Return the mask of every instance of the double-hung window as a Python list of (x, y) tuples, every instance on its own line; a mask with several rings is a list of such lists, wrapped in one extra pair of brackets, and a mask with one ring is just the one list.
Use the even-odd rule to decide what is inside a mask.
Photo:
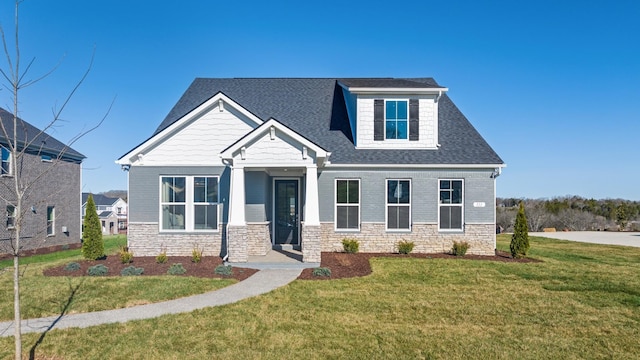
[(48, 206), (47, 209), (47, 236), (51, 236), (55, 235), (55, 207), (53, 206)]
[(161, 181), (161, 193), (160, 202), (161, 230), (176, 231), (213, 231), (218, 229), (218, 177), (194, 176), (162, 176)]
[(11, 174), (11, 153), (8, 148), (2, 147), (1, 148), (1, 155), (0, 174), (2, 175)]
[(411, 229), (411, 180), (405, 180), (387, 179), (386, 214), (386, 224), (387, 230), (400, 230), (407, 231)]
[(359, 230), (360, 218), (360, 179), (336, 179), (335, 183), (336, 195), (335, 224), (335, 230)]
[(16, 209), (14, 205), (8, 205), (6, 206), (7, 216), (7, 229), (12, 229), (15, 227)]
[(405, 140), (408, 139), (408, 101), (404, 100), (385, 100), (385, 134), (386, 139), (401, 139)]
[(464, 204), (463, 197), (463, 180), (439, 180), (439, 230), (463, 230), (463, 225)]

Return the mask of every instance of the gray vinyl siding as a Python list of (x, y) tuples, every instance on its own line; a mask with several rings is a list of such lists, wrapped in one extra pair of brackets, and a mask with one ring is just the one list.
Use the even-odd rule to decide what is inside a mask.
[(206, 167), (178, 166), (174, 167), (162, 166), (132, 166), (129, 171), (129, 222), (159, 222), (159, 200), (160, 193), (159, 188), (160, 182), (159, 178), (163, 175), (172, 176), (188, 176), (192, 175), (215, 176), (219, 176), (219, 200), (221, 203), (222, 221), (226, 222), (228, 215), (226, 210), (229, 196), (229, 178), (230, 172), (228, 168), (224, 167)]
[[(361, 202), (361, 222), (370, 222), (385, 223), (386, 179), (411, 179), (411, 200), (412, 222), (427, 223), (438, 223), (438, 179), (464, 179), (464, 199), (465, 203), (464, 216), (465, 223), (494, 223), (494, 179), (490, 178), (491, 170), (415, 170), (407, 171), (382, 169), (378, 170), (346, 171), (326, 170), (321, 173), (318, 183), (319, 191), (320, 219), (324, 222), (334, 222), (334, 205), (335, 201), (334, 180), (338, 178), (360, 179)], [(484, 202), (486, 207), (473, 207), (473, 202)]]

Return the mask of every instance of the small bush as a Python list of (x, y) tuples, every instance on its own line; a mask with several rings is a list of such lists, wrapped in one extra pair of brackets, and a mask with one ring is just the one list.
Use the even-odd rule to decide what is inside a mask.
[(232, 274), (232, 266), (228, 265), (219, 265), (215, 268), (214, 273), (216, 274), (226, 276), (231, 276)]
[(175, 263), (171, 265), (167, 272), (167, 274), (172, 275), (181, 275), (187, 272), (186, 271), (186, 270), (181, 263)]
[(194, 263), (199, 263), (202, 259), (203, 254), (203, 250), (201, 249), (195, 248), (192, 250), (192, 254), (191, 261)]
[(131, 263), (133, 260), (133, 254), (129, 249), (127, 246), (121, 246), (119, 252), (119, 256), (122, 263), (125, 264)]
[(470, 248), (470, 244), (469, 243), (465, 241), (461, 241), (461, 242), (454, 241), (453, 244), (452, 249), (451, 251), (453, 255), (458, 256), (464, 256), (469, 248)]
[(343, 239), (342, 242), (343, 248), (346, 253), (358, 253), (359, 249), (359, 243), (357, 240), (353, 239)]
[(65, 265), (64, 270), (70, 272), (80, 270), (81, 267), (79, 263), (75, 262), (72, 262)]
[(517, 212), (514, 228), (514, 232), (510, 243), (510, 247), (511, 253), (513, 258), (522, 258), (526, 257), (528, 251), (530, 246), (529, 242), (528, 233), (528, 224), (525, 212), (524, 203), (520, 201), (519, 207), (518, 214)]
[(88, 268), (87, 272), (89, 276), (103, 276), (107, 275), (108, 271), (108, 269), (105, 265), (101, 264), (97, 264), (99, 265), (92, 266)]
[(61, 246), (61, 250), (69, 250), (70, 248), (71, 247), (67, 244), (65, 244)]
[(166, 255), (166, 250), (164, 250), (158, 255), (157, 255), (155, 259), (157, 264), (163, 264), (167, 262), (168, 260), (167, 253)]
[(324, 277), (330, 277), (331, 275), (331, 271), (329, 268), (325, 267), (317, 267), (319, 268), (315, 268), (312, 270), (312, 274), (313, 276)]
[(120, 276), (138, 276), (143, 274), (144, 270), (143, 268), (135, 268), (137, 267), (131, 265), (121, 270), (120, 274), (122, 275)]
[(414, 248), (415, 244), (413, 242), (405, 241), (403, 240), (398, 243), (398, 252), (401, 254), (408, 254), (412, 252)]

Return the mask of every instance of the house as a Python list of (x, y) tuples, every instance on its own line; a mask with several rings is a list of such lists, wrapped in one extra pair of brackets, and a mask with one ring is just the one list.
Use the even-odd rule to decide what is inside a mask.
[[(92, 194), (100, 222), (101, 222), (102, 230), (102, 235), (112, 235), (126, 232), (127, 226), (127, 217), (128, 209), (127, 202), (120, 198), (114, 198), (106, 196), (102, 194)], [(82, 218), (84, 219), (86, 212), (87, 198), (88, 200), (89, 193), (82, 193)]]
[(5, 210), (6, 221), (0, 228), (0, 253), (12, 253), (12, 241), (16, 224), (17, 206), (14, 180), (15, 174), (13, 164), (17, 165), (17, 171), (24, 186), (30, 185), (23, 199), (21, 212), (23, 216), (20, 247), (23, 251), (37, 248), (80, 243), (81, 235), (80, 193), (81, 183), (81, 163), (85, 156), (21, 119), (17, 118), (17, 155), (14, 160), (10, 150), (9, 140), (13, 139), (14, 127), (14, 115), (0, 107), (0, 120), (6, 132), (0, 131), (0, 148), (2, 155), (0, 171), (0, 199)]
[(130, 213), (128, 233), (129, 248), (136, 254), (157, 255), (162, 249), (171, 255), (189, 255), (195, 247), (210, 255), (220, 255), (232, 262), (246, 262), (249, 256), (264, 255), (275, 247), (301, 248), (304, 262), (319, 262), (323, 251), (341, 251), (344, 238), (357, 239), (363, 252), (395, 252), (400, 240), (415, 242), (415, 252), (434, 253), (450, 251), (453, 241), (468, 241), (471, 254), (495, 254), (495, 185), (504, 163), (448, 97), (446, 89), (431, 78), (396, 79), (385, 78), (331, 79), (326, 78), (224, 79), (197, 78), (190, 86), (151, 136), (115, 161), (128, 171)]

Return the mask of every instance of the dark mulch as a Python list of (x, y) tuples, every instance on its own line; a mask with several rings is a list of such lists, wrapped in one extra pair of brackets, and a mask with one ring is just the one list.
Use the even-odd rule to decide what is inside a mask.
[(238, 267), (233, 267), (231, 276), (223, 276), (215, 273), (215, 268), (223, 263), (221, 257), (206, 256), (198, 263), (193, 263), (190, 256), (169, 256), (167, 262), (162, 264), (157, 263), (155, 257), (134, 257), (133, 262), (126, 264), (122, 264), (118, 255), (111, 255), (102, 260), (97, 260), (93, 261), (87, 260), (74, 261), (80, 264), (80, 270), (74, 271), (68, 271), (64, 269), (67, 264), (44, 270), (44, 276), (86, 276), (88, 268), (95, 265), (102, 264), (108, 268), (108, 272), (107, 276), (120, 276), (121, 270), (129, 266), (133, 266), (144, 269), (142, 276), (163, 275), (167, 275), (167, 271), (172, 264), (180, 262), (187, 272), (182, 275), (173, 275), (176, 276), (186, 276), (210, 278), (231, 278), (241, 281), (254, 274), (258, 270)]
[(351, 254), (335, 252), (323, 252), (321, 256), (321, 267), (325, 267), (331, 270), (331, 277), (315, 276), (312, 273), (313, 269), (305, 269), (298, 278), (305, 280), (323, 280), (367, 276), (371, 273), (371, 269), (369, 259), (373, 257), (403, 257), (433, 259), (438, 258), (456, 260), (475, 260), (524, 263), (541, 262), (540, 260), (527, 258), (519, 259), (512, 258), (509, 253), (501, 251), (496, 251), (496, 256), (467, 255), (460, 257), (449, 254), (442, 253), (436, 254), (421, 254), (413, 253), (405, 255), (400, 254), (378, 253), (361, 253)]
[[(72, 243), (74, 244), (63, 245), (59, 245), (27, 250), (22, 251), (19, 256), (22, 257), (26, 257), (34, 255), (38, 255), (47, 254), (60, 251), (73, 249), (77, 249), (81, 248), (82, 244), (80, 243)], [(12, 254), (2, 253), (0, 256), (0, 261), (12, 257)]]

